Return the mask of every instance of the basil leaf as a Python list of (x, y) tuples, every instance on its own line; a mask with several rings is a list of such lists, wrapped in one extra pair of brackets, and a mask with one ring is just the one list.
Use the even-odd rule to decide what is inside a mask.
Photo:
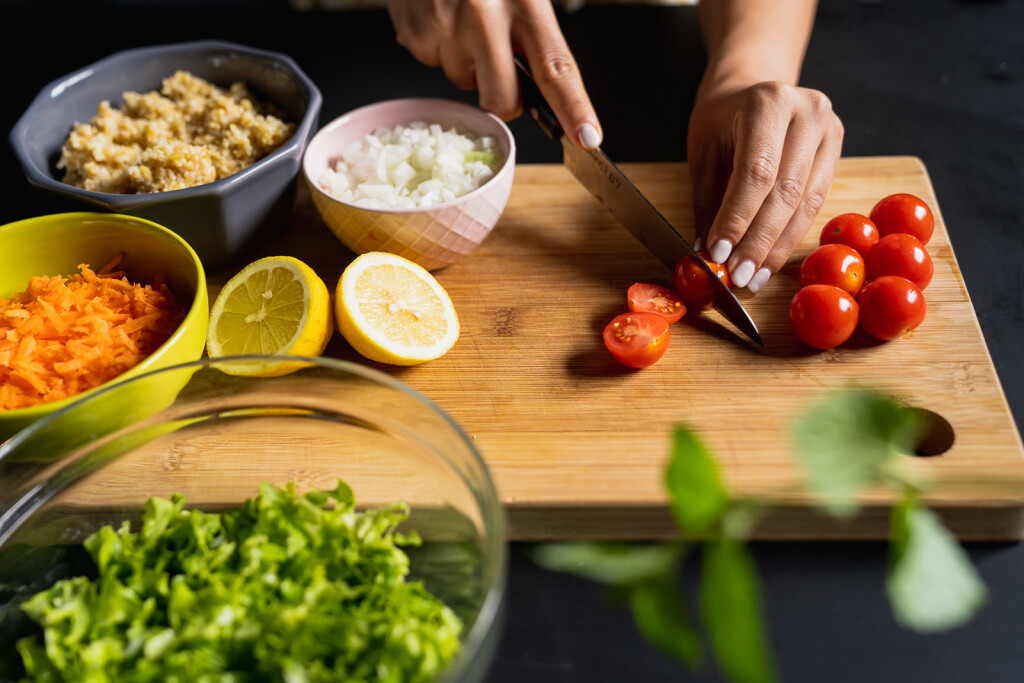
[(914, 497), (908, 495), (892, 511), (891, 561), (886, 581), (886, 588), (896, 621), (908, 628), (923, 633), (946, 631), (969, 622), (987, 601), (987, 589), (976, 573), (967, 554), (932, 511), (920, 505)]
[(724, 538), (705, 544), (700, 589), (701, 610), (708, 634), (720, 668), (736, 683), (770, 683), (777, 680), (775, 666), (768, 642), (760, 598), (760, 588), (755, 566), (744, 544), (732, 539)]
[(721, 536), (737, 540), (745, 540), (750, 536), (754, 529), (768, 511), (768, 507), (761, 503), (750, 501), (734, 501), (722, 516), (720, 528)]
[(686, 536), (696, 536), (704, 534), (719, 522), (730, 504), (730, 498), (724, 487), (716, 462), (694, 433), (684, 427), (676, 427), (673, 436), (672, 450), (665, 475), (665, 485), (670, 498), (670, 506), (676, 522)]
[(796, 457), (810, 493), (817, 496), (826, 512), (841, 519), (853, 516), (859, 510), (858, 497), (862, 489), (880, 478), (886, 465), (902, 451), (909, 452), (919, 433), (920, 419), (916, 413), (875, 392), (857, 389), (836, 392), (795, 422)]
[(531, 552), (532, 559), (539, 565), (549, 570), (572, 574), (603, 584), (621, 586), (649, 580), (673, 571), (683, 553), (683, 548), (677, 544), (609, 543), (587, 542), (564, 542), (560, 543), (544, 543), (533, 548)]
[(675, 579), (675, 572), (650, 578), (634, 586), (630, 594), (630, 604), (637, 627), (646, 641), (656, 648), (692, 668), (700, 663), (702, 652), (698, 637)]

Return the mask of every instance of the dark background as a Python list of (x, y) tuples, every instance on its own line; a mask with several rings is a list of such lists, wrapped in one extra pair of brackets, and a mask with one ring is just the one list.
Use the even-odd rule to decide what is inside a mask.
[[(959, 1), (822, 0), (801, 84), (826, 91), (845, 126), (844, 156), (909, 155), (921, 157), (929, 171), (961, 270), (1018, 428), (1024, 415), (1024, 373), (1021, 356), (1024, 327), (1024, 85), (1024, 1)], [(297, 12), (280, 2), (0, 2), (5, 38), (0, 44), (5, 83), (0, 128), (6, 132), (45, 83), (122, 48), (203, 38), (218, 38), (289, 53), (323, 91), (322, 123), (363, 103), (399, 96), (437, 95), (474, 101), (473, 93), (454, 90), (439, 71), (421, 66), (397, 45), (384, 11)], [(772, 640), (785, 681), (1024, 681), (1024, 548), (1019, 544), (970, 544), (970, 554), (991, 592), (991, 602), (971, 625), (944, 635), (921, 636), (902, 629), (892, 620), (883, 590), (887, 546), (877, 543), (801, 543), (756, 543), (753, 548), (763, 583)], [(560, 18), (605, 128), (605, 151), (618, 162), (684, 160), (687, 116), (704, 57), (693, 7), (587, 5)], [(508, 590), (508, 622), (492, 678), (494, 682), (720, 680), (712, 670), (693, 675), (648, 647), (635, 631), (630, 615), (595, 584), (536, 568), (519, 545), (513, 545)], [(10, 151), (0, 155), (0, 224), (50, 212), (46, 198), (29, 189)], [(513, 122), (521, 163), (560, 162), (559, 152), (528, 120)]]

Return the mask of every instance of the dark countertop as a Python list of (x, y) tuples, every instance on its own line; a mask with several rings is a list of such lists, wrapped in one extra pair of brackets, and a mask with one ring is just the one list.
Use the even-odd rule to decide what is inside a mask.
[[(905, 2), (889, 0), (822, 0), (802, 83), (826, 91), (846, 126), (844, 156), (915, 155), (926, 163), (969, 292), (1018, 428), (1024, 415), (1024, 364), (1019, 353), (1024, 332), (1024, 47), (1024, 4), (1020, 0)], [(771, 636), (784, 681), (1024, 681), (1024, 650), (1019, 646), (1024, 618), (1024, 544), (971, 544), (968, 549), (991, 593), (991, 602), (970, 626), (942, 635), (921, 636), (902, 629), (892, 620), (883, 592), (886, 546), (878, 543), (760, 543), (753, 546), (764, 589)], [(272, 2), (160, 2), (139, 10), (143, 2), (0, 2), (7, 36), (0, 49), (8, 75), (0, 128), (7, 132), (34, 94), (51, 79), (126, 47), (201, 38), (219, 38), (290, 53), (324, 91), (322, 123), (362, 103), (398, 96), (427, 94), (474, 100), (448, 84), (439, 70), (423, 68), (395, 43), (387, 15), (378, 9), (309, 15)], [(692, 7), (588, 6), (561, 17), (606, 130), (606, 150), (617, 162), (683, 160), (686, 118), (703, 57)], [(497, 683), (691, 680), (685, 670), (648, 647), (637, 634), (627, 609), (611, 601), (601, 586), (536, 568), (517, 545), (512, 547), (506, 631), (491, 679)], [(29, 191), (12, 154), (0, 155), (5, 200), (0, 206), (0, 224), (49, 212), (45, 198)], [(521, 162), (560, 162), (556, 151), (528, 120), (514, 122)], [(20, 30), (33, 37), (29, 52), (12, 36)], [(721, 680), (711, 670), (693, 680)]]

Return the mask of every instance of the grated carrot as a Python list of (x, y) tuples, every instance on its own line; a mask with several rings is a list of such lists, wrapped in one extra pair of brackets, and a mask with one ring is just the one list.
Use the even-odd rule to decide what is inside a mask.
[(85, 391), (110, 380), (138, 364), (167, 340), (181, 322), (186, 312), (160, 276), (150, 285), (131, 283), (123, 271), (114, 271), (123, 258), (119, 253), (97, 272), (84, 263), (79, 265), (79, 272), (71, 276), (38, 276), (30, 278), (27, 288), (9, 299), (0, 298), (0, 411), (53, 402)]

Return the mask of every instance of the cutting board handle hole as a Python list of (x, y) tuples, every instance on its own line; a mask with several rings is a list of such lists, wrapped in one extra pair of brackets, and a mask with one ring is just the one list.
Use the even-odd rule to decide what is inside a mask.
[(951, 424), (939, 414), (929, 410), (920, 408), (911, 408), (914, 412), (918, 414), (923, 423), (922, 432), (910, 455), (921, 457), (930, 457), (939, 456), (949, 451), (955, 440), (955, 433)]

